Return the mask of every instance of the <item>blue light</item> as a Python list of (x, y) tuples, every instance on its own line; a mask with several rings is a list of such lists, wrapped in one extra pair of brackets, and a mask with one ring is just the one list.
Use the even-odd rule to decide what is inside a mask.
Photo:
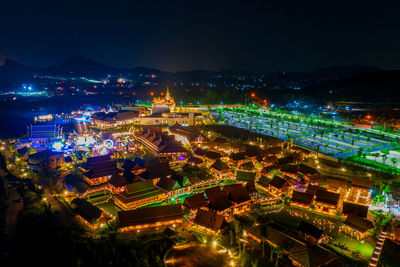
[(64, 145), (62, 142), (55, 142), (52, 147), (54, 147), (52, 148), (56, 151), (61, 151)]

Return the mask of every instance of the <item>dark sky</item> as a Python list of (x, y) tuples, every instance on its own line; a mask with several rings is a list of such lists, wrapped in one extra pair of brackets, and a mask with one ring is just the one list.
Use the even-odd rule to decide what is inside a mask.
[(278, 70), (304, 71), (332, 65), (362, 64), (391, 69), (400, 68), (400, 1), (358, 1), (354, 0), (340, 1), (321, 0), (317, 1), (296, 0), (252, 1), (214, 1), (198, 0), (174, 1), (170, 0), (158, 1), (71, 1), (0, 0), (0, 65), (8, 57), (30, 66), (48, 66), (60, 63), (73, 54), (89, 57), (96, 61), (118, 67), (148, 66), (170, 71), (187, 70), (200, 68), (218, 70), (229, 68), (243, 70), (268, 72)]

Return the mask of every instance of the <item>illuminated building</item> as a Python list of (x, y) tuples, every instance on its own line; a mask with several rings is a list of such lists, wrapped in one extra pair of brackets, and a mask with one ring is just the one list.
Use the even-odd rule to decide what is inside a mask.
[(217, 233), (224, 228), (227, 224), (225, 220), (225, 217), (210, 210), (198, 209), (194, 220), (194, 224), (199, 226), (207, 230), (212, 232)]
[(321, 229), (303, 220), (302, 220), (299, 225), (298, 230), (300, 237), (301, 237), (308, 241), (312, 244), (316, 245), (317, 244), (327, 243), (329, 240), (329, 236)]
[(81, 198), (75, 198), (71, 203), (73, 210), (76, 215), (77, 218), (91, 229), (94, 230), (98, 228), (101, 224), (101, 223), (106, 221), (106, 217), (104, 213), (97, 207), (92, 204), (86, 200)]
[(173, 197), (179, 194), (191, 192), (192, 187), (182, 184), (180, 185), (178, 181), (170, 177), (163, 176), (163, 177), (156, 179), (151, 179), (143, 181), (132, 183), (125, 186), (124, 190), (115, 196), (115, 204), (125, 210), (133, 209), (162, 201), (168, 198)]
[(155, 97), (153, 98), (152, 107), (152, 113), (158, 113), (161, 111), (165, 112), (163, 111), (173, 112), (175, 107), (175, 102), (174, 100), (170, 95), (168, 86), (167, 88), (165, 96), (165, 97)]
[(101, 129), (106, 129), (120, 126), (128, 124), (132, 124), (135, 123), (140, 116), (140, 112), (138, 111), (131, 110), (131, 111), (109, 112), (107, 113), (103, 112), (99, 112), (95, 113), (91, 116), (91, 120), (94, 125)]
[(122, 175), (122, 170), (118, 169), (116, 162), (111, 160), (110, 155), (91, 157), (87, 159), (87, 165), (85, 168), (81, 168), (85, 171), (83, 175), (85, 181), (91, 186), (95, 185), (99, 185), (108, 182), (113, 175), (118, 174)]
[(344, 202), (355, 203), (355, 204), (368, 206), (371, 204), (372, 200), (371, 195), (371, 191), (374, 187), (374, 183), (365, 179), (355, 178), (352, 179), (352, 184), (350, 189), (348, 189), (344, 197)]
[(231, 220), (235, 214), (242, 214), (251, 210), (252, 206), (252, 199), (250, 199), (249, 192), (247, 191), (247, 187), (245, 187), (241, 184), (233, 184), (229, 185), (225, 185), (222, 192), (219, 186), (214, 187), (204, 190), (205, 193), (209, 202), (208, 208), (218, 214), (224, 216), (226, 220)]
[(185, 198), (183, 205), (183, 206), (192, 211), (196, 210), (202, 207), (205, 207), (208, 203), (204, 196), (204, 194), (203, 192)]
[(199, 167), (203, 166), (204, 162), (202, 159), (194, 156), (193, 156), (189, 158), (187, 162), (189, 164), (192, 166), (196, 166)]
[(341, 231), (357, 239), (358, 240), (363, 239), (368, 235), (370, 234), (372, 229), (374, 228), (374, 224), (370, 221), (354, 213), (350, 213), (347, 217), (343, 224), (340, 228), (340, 232)]
[(242, 184), (232, 184), (228, 185), (225, 185), (223, 189), (224, 194), (228, 196), (228, 198), (231, 202), (233, 204), (232, 209), (232, 213), (240, 215), (246, 212), (250, 212), (252, 208), (252, 200), (251, 200), (248, 192), (246, 187), (245, 186), (244, 188)]
[(205, 142), (205, 138), (195, 130), (191, 128), (182, 126), (177, 123), (170, 127), (169, 128), (169, 132), (175, 135), (177, 140), (182, 142), (184, 144), (197, 144)]
[(305, 208), (309, 208), (312, 204), (314, 199), (314, 195), (309, 193), (305, 193), (298, 191), (293, 191), (292, 196), (290, 203), (291, 206), (295, 206)]
[(38, 122), (42, 122), (51, 121), (53, 118), (52, 114), (47, 114), (49, 115), (45, 115), (37, 116), (34, 118), (35, 122), (40, 121)]
[(174, 205), (158, 206), (154, 207), (142, 208), (137, 209), (128, 211), (118, 211), (118, 226), (122, 232), (152, 228), (178, 224), (182, 223), (183, 214), (181, 204), (176, 204)]
[(219, 159), (217, 159), (210, 167), (214, 174), (217, 178), (222, 179), (229, 177), (231, 173), (231, 169), (223, 162)]
[(260, 185), (267, 191), (274, 196), (281, 196), (281, 194), (288, 193), (289, 191), (289, 184), (287, 180), (275, 175), (271, 181), (269, 182), (260, 179), (259, 182)]
[(340, 209), (339, 208), (339, 203), (340, 195), (337, 193), (330, 192), (325, 190), (317, 190), (316, 195), (315, 201), (314, 210), (319, 212), (324, 213), (331, 215), (335, 215), (342, 210)]
[(62, 128), (60, 125), (54, 124), (50, 124), (52, 125), (33, 125), (27, 126), (27, 135), (31, 143), (31, 146), (36, 148), (39, 149), (45, 149), (51, 147), (53, 142), (61, 140), (63, 137)]
[(164, 191), (154, 185), (154, 181), (150, 180), (133, 183), (125, 186), (125, 190), (115, 196), (115, 204), (122, 208), (122, 209), (127, 210), (136, 208), (150, 204), (162, 201), (164, 198)]
[(170, 156), (178, 157), (181, 155), (187, 156), (188, 152), (183, 146), (176, 141), (174, 136), (171, 136), (161, 130), (161, 129), (153, 127), (143, 127), (143, 130), (136, 133), (136, 137), (138, 141), (146, 146), (160, 157), (172, 157)]

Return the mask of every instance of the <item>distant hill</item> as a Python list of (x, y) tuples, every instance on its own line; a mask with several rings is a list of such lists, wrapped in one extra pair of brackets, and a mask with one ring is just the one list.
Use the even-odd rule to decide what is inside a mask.
[(348, 66), (334, 66), (326, 68), (320, 68), (310, 72), (311, 75), (315, 77), (323, 77), (326, 79), (336, 79), (349, 77), (362, 73), (371, 72), (375, 72), (380, 71), (380, 69), (376, 67), (365, 66), (357, 65), (350, 65)]
[(88, 58), (77, 55), (72, 55), (74, 56), (69, 57), (66, 61), (58, 65), (53, 66), (40, 70), (41, 74), (53, 74), (64, 75), (68, 74), (83, 75), (101, 75), (114, 74), (119, 73), (117, 69), (104, 64), (98, 63)]
[(8, 58), (7, 58), (3, 66), (0, 66), (0, 86), (3, 85), (10, 85), (18, 81), (27, 81), (31, 80), (38, 69), (28, 67)]
[(324, 82), (307, 87), (302, 90), (302, 94), (303, 94), (320, 102), (333, 101), (361, 101), (375, 103), (400, 103), (400, 70), (394, 70), (392, 71), (379, 71), (360, 73), (353, 76)]
[[(221, 94), (226, 91), (225, 86), (235, 86), (239, 84), (249, 84), (251, 88), (262, 90), (270, 90), (274, 89), (285, 90), (295, 90), (295, 97), (324, 102), (325, 101), (347, 100), (358, 101), (396, 101), (400, 103), (399, 95), (400, 83), (400, 71), (385, 71), (374, 67), (353, 65), (349, 66), (335, 66), (317, 69), (309, 72), (293, 72), (279, 71), (269, 74), (256, 74), (243, 71), (228, 70), (218, 71), (213, 71), (201, 69), (171, 73), (152, 68), (138, 67), (122, 69), (109, 66), (78, 55), (73, 55), (60, 64), (45, 68), (35, 68), (29, 67), (7, 58), (4, 65), (0, 67), (0, 89), (18, 85), (24, 82), (34, 81), (35, 76), (51, 75), (70, 76), (84, 76), (88, 78), (105, 78), (108, 74), (115, 75), (127, 75), (134, 79), (150, 77), (154, 74), (156, 79), (154, 81), (161, 85), (183, 82), (188, 94), (193, 95), (197, 88), (186, 88), (197, 83), (206, 84), (211, 83), (218, 88), (217, 93)], [(204, 91), (198, 91), (200, 95)]]

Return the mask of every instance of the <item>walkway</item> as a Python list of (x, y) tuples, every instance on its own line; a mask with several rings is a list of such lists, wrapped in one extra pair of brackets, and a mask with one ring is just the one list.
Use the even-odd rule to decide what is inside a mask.
[(386, 240), (387, 232), (385, 232), (382, 230), (379, 237), (377, 242), (369, 264), (370, 267), (374, 267), (378, 265), (380, 255), (385, 241)]

